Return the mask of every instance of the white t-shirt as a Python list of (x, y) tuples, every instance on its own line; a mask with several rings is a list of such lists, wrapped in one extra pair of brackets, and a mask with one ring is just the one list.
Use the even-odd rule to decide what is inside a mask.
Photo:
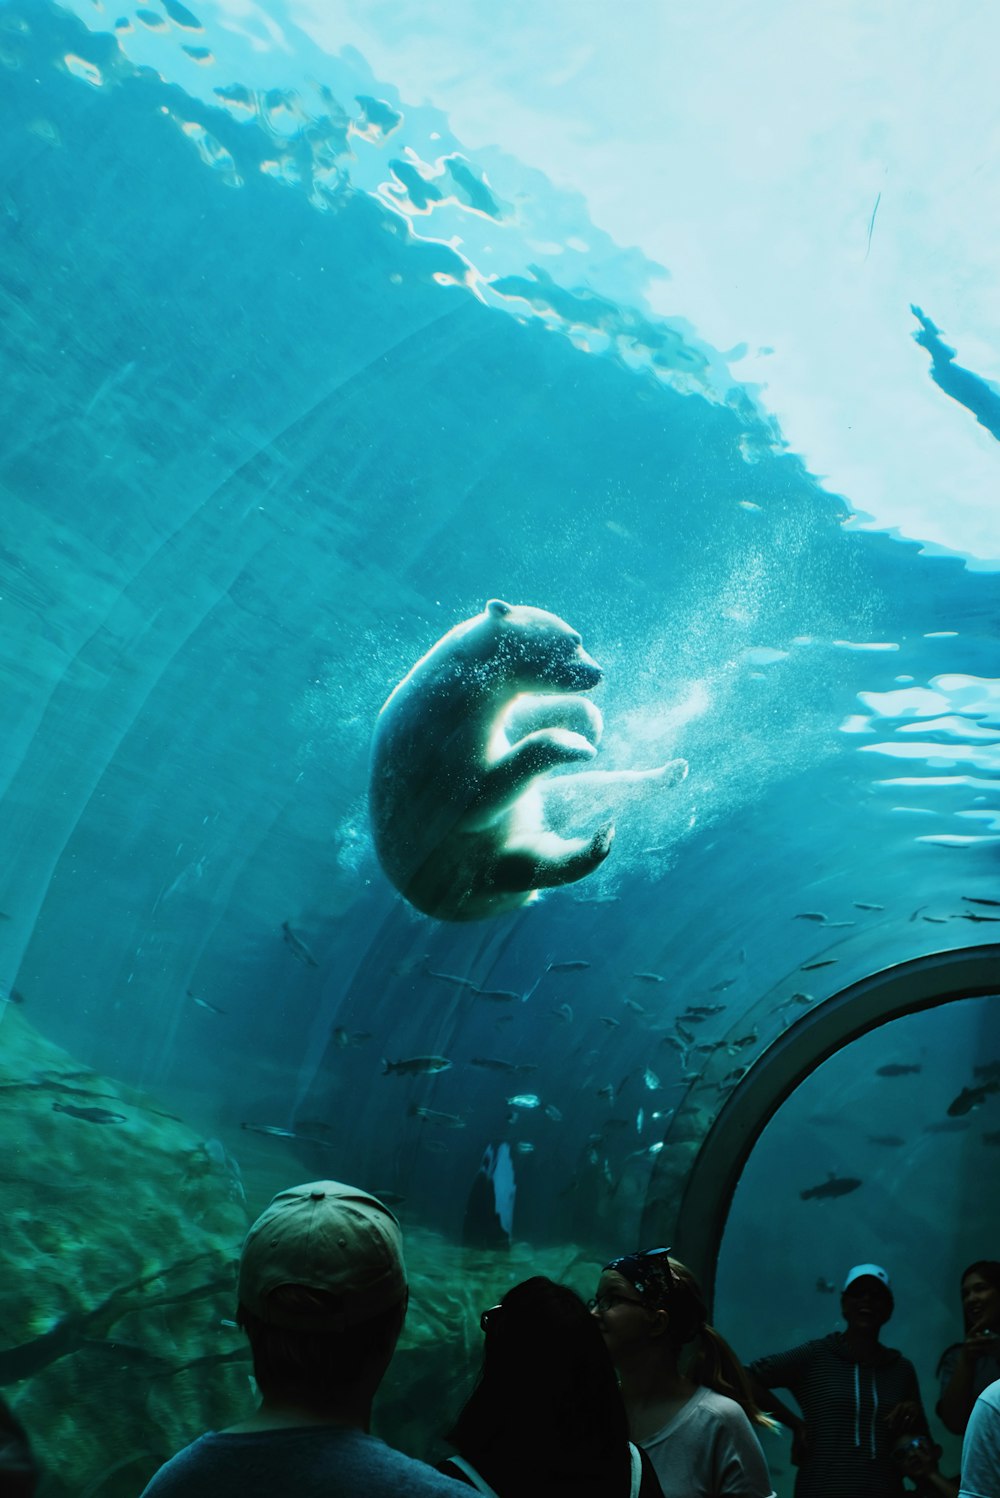
[(702, 1386), (662, 1429), (641, 1443), (650, 1456), (666, 1498), (775, 1498), (763, 1452), (747, 1415), (736, 1402)]
[(964, 1436), (962, 1457), (960, 1498), (997, 1498), (1000, 1493), (1000, 1379), (987, 1386), (977, 1399)]

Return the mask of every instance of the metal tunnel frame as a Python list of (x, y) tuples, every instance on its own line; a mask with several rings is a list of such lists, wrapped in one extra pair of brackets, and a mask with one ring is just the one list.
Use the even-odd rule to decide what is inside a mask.
[(889, 1021), (956, 1000), (1000, 993), (1000, 944), (932, 954), (885, 969), (833, 995), (788, 1028), (764, 1052), (726, 1102), (704, 1141), (688, 1177), (675, 1219), (674, 1238), (678, 1255), (691, 1267), (702, 1284), (709, 1307), (713, 1302), (717, 1261), (733, 1195), (745, 1165), (764, 1128), (785, 1101), (815, 1068), (853, 1040)]

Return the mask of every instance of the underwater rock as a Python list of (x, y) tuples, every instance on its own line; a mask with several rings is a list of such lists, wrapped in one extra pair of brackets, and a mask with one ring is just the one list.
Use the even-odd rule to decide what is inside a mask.
[[(30, 1434), (54, 1492), (83, 1493), (106, 1474), (123, 1464), (114, 1482), (137, 1492), (157, 1465), (199, 1430), (236, 1419), (250, 1405), (245, 1344), (231, 1323), (235, 1301), (235, 1258), (249, 1219), (229, 1166), (193, 1130), (161, 1110), (145, 1095), (93, 1072), (39, 1034), (18, 1010), (4, 1012), (0, 1078), (0, 1128), (6, 1143), (0, 1182), (18, 1189), (0, 1237), (0, 1382)], [(105, 1112), (121, 1117), (112, 1124), (100, 1121)]]

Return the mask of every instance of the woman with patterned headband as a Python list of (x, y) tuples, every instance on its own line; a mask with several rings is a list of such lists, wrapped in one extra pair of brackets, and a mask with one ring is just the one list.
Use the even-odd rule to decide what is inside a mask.
[(611, 1261), (603, 1270), (596, 1295), (590, 1305), (619, 1374), (632, 1436), (649, 1454), (667, 1498), (774, 1498), (767, 1465), (753, 1426), (771, 1427), (772, 1422), (757, 1408), (739, 1358), (709, 1322), (702, 1292), (690, 1271), (664, 1248), (629, 1254)]

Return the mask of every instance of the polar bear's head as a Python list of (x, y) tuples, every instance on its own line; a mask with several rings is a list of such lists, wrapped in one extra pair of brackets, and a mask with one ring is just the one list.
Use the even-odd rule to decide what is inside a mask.
[(580, 634), (559, 617), (547, 611), (529, 605), (512, 605), (498, 599), (491, 599), (480, 617), (484, 629), (488, 632), (500, 669), (511, 685), (519, 690), (544, 689), (572, 692), (594, 688), (602, 678), (602, 669), (583, 647)]

